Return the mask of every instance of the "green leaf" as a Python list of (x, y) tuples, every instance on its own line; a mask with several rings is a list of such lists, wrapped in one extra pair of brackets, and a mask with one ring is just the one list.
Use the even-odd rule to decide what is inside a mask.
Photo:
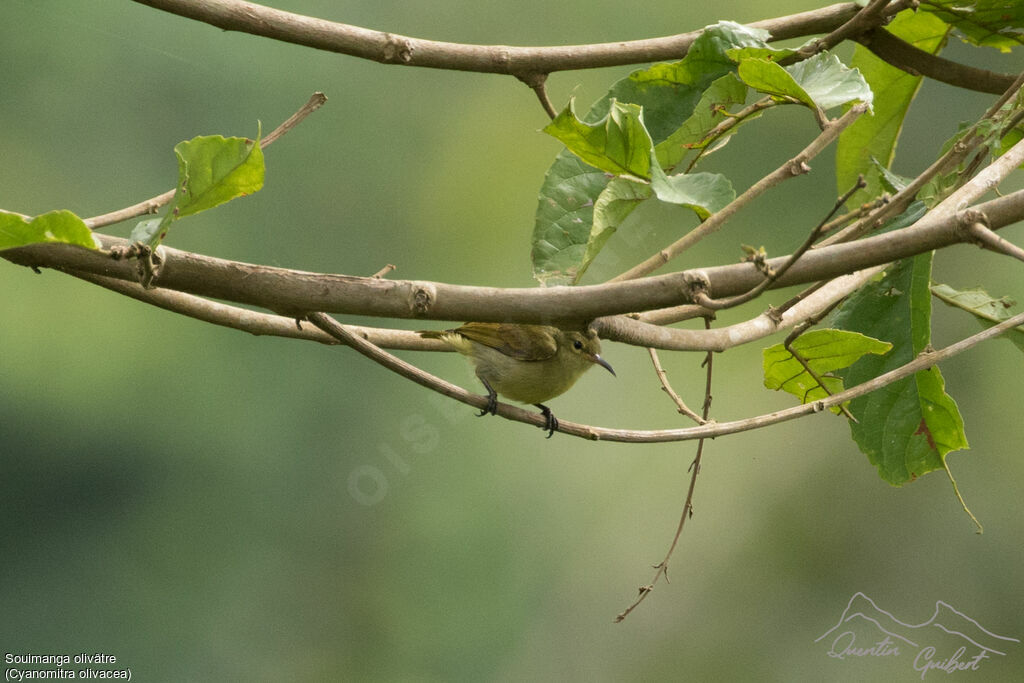
[(63, 243), (76, 245), (95, 250), (101, 246), (81, 218), (68, 210), (56, 210), (35, 217), (28, 220), (16, 214), (0, 211), (0, 250), (37, 243)]
[[(886, 354), (893, 345), (858, 333), (832, 329), (810, 331), (794, 340), (791, 347), (821, 379), (828, 391), (826, 391), (782, 343), (763, 350), (764, 385), (769, 389), (786, 391), (796, 396), (803, 403), (809, 403), (840, 392), (844, 389), (842, 378), (827, 374), (839, 369), (847, 368), (866, 354)], [(841, 411), (839, 407), (833, 406), (830, 410), (837, 414)]]
[(193, 215), (239, 197), (254, 193), (262, 188), (264, 180), (264, 160), (258, 140), (236, 137), (227, 138), (217, 135), (197, 137), (177, 144), (174, 149), (178, 160), (179, 182), (173, 210), (177, 218)]
[(571, 274), (571, 283), (576, 284), (608, 240), (625, 220), (640, 203), (655, 195), (662, 201), (691, 209), (703, 220), (729, 203), (736, 196), (731, 184), (723, 175), (710, 173), (680, 174), (666, 177), (656, 163), (651, 166), (654, 176), (651, 184), (629, 176), (612, 179), (599, 196), (593, 207), (593, 222), (582, 258), (569, 265), (565, 271), (567, 275)]
[[(946, 456), (951, 451), (968, 447), (961, 416), (954, 400), (944, 392), (944, 383), (939, 368), (932, 367), (852, 401), (848, 407), (858, 422), (850, 424), (853, 438), (885, 481), (897, 487), (936, 469), (944, 469)], [(834, 317), (834, 326), (892, 342), (894, 349), (883, 357), (868, 356), (841, 374), (847, 386), (855, 386), (905, 364), (929, 347), (931, 313), (929, 284), (932, 254), (924, 254), (900, 262), (880, 280), (869, 284), (851, 296)]]
[(651, 197), (653, 192), (650, 184), (626, 177), (611, 180), (599, 196), (593, 207), (593, 223), (583, 257), (572, 280), (573, 284), (577, 283), (583, 274), (608, 240), (632, 211), (643, 201)]
[(574, 100), (550, 123), (542, 130), (565, 143), (567, 148), (589, 164), (614, 175), (630, 175), (640, 178), (649, 178), (652, 143), (651, 138), (644, 125), (642, 108), (638, 105), (620, 102), (612, 97), (608, 114), (592, 125), (579, 120), (574, 111)]
[[(731, 105), (743, 105), (746, 98), (747, 88), (734, 74), (728, 73), (713, 82), (703, 93), (691, 116), (684, 121), (680, 127), (655, 146), (658, 163), (663, 168), (671, 168), (680, 162), (689, 150), (702, 148), (713, 141), (707, 137), (712, 129), (726, 119)], [(715, 142), (739, 132), (739, 124), (731, 128)], [(759, 114), (747, 118), (744, 122), (756, 119)]]
[(730, 181), (723, 175), (715, 173), (695, 173), (667, 176), (655, 165), (651, 186), (658, 199), (665, 202), (686, 207), (694, 211), (702, 221), (731, 202), (736, 196)]
[(921, 9), (931, 14), (956, 28), (961, 39), (971, 44), (995, 48), (1003, 52), (1009, 52), (1014, 48), (1024, 44), (1024, 3), (1007, 0), (976, 0), (972, 2), (961, 0), (930, 0), (921, 4)]
[(858, 69), (848, 67), (842, 63), (836, 55), (824, 52), (785, 68), (793, 78), (819, 108), (827, 110), (840, 105), (856, 102), (861, 102), (868, 105), (870, 111), (873, 101), (873, 92)]
[(171, 223), (181, 218), (199, 213), (241, 196), (256, 192), (263, 187), (265, 169), (258, 131), (256, 140), (241, 137), (201, 136), (177, 144), (174, 149), (177, 158), (179, 175), (175, 196), (165, 215), (160, 218), (142, 221), (136, 225), (131, 234), (131, 239), (156, 247), (164, 238)]
[[(959, 143), (979, 145), (979, 151), (986, 149), (992, 157), (997, 157), (1006, 151), (1006, 141), (1015, 139), (1015, 129), (1006, 130), (1007, 120), (1015, 120), (1024, 110), (1021, 94), (1013, 98), (991, 117), (972, 124), (961, 122), (956, 133), (944, 142), (941, 152), (944, 154)], [(970, 154), (953, 168), (930, 179), (916, 196), (929, 207), (935, 206), (970, 179), (975, 162), (976, 154)]]
[(594, 198), (599, 196), (608, 183), (608, 175), (582, 161), (568, 150), (563, 150), (547, 172), (541, 189), (532, 241), (532, 259), (534, 266), (534, 277), (544, 284), (570, 284), (582, 274), (584, 258), (590, 238), (594, 214)]
[[(746, 27), (730, 22), (721, 22), (707, 28), (696, 40), (682, 61), (670, 64), (656, 64), (646, 69), (635, 72), (615, 83), (581, 120), (592, 126), (609, 114), (612, 100), (640, 105), (643, 109), (643, 122), (654, 144), (665, 140), (691, 117), (705, 90), (717, 79), (735, 70), (735, 66), (726, 54), (727, 50), (738, 47), (766, 47), (767, 32)], [(547, 172), (540, 193), (531, 243), (534, 275), (544, 285), (572, 283), (580, 275), (590, 241), (594, 204), (612, 177), (598, 169), (585, 163), (568, 151), (562, 151)]]
[(141, 242), (149, 244), (158, 244), (162, 239), (162, 233), (166, 223), (168, 226), (172, 221), (171, 214), (169, 213), (163, 217), (144, 220), (137, 223), (131, 232), (129, 238), (133, 242)]
[[(907, 111), (921, 84), (921, 77), (913, 76), (882, 61), (861, 45), (857, 45), (850, 65), (858, 69), (875, 95), (873, 112), (864, 114), (841, 134), (837, 145), (836, 158), (837, 189), (842, 195), (855, 184), (859, 175), (863, 174), (867, 184), (866, 188), (855, 193), (848, 202), (848, 206), (855, 207), (880, 195), (882, 191), (879, 174), (872, 161), (877, 160), (886, 168), (891, 167), (897, 143)], [(949, 27), (930, 13), (907, 11), (898, 14), (887, 28), (890, 32), (918, 48), (932, 54), (937, 54), (945, 42)]]
[(780, 61), (795, 54), (798, 50), (786, 48), (778, 48), (770, 46), (763, 47), (754, 47), (736, 48), (728, 50), (726, 54), (733, 61), (737, 64), (746, 59), (758, 59), (770, 61)]
[[(948, 305), (967, 311), (976, 317), (983, 327), (987, 328), (1011, 318), (1014, 314), (1011, 310), (1017, 303), (1008, 297), (994, 298), (982, 289), (958, 290), (944, 284), (932, 284), (931, 289), (932, 294)], [(1009, 340), (1020, 350), (1024, 352), (1024, 326), (1018, 326), (1000, 336)]]
[(741, 60), (738, 69), (739, 78), (750, 87), (778, 98), (793, 98), (809, 107), (824, 110), (855, 101), (860, 101), (871, 105), (873, 96), (871, 90), (857, 69), (851, 69), (842, 64), (836, 56), (828, 53), (822, 53), (785, 68), (770, 60), (754, 58)]
[(722, 21), (707, 27), (691, 46), (683, 60), (678, 62), (656, 64), (648, 69), (631, 74), (630, 79), (637, 83), (650, 82), (665, 82), (674, 84), (696, 86), (702, 90), (715, 79), (726, 73), (735, 71), (735, 61), (731, 55), (736, 49), (753, 48), (780, 54), (766, 43), (770, 36), (768, 31), (728, 21)]

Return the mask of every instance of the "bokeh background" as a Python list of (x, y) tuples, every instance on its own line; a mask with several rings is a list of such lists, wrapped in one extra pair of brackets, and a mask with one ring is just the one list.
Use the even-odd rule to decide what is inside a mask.
[[(819, 416), (709, 442), (691, 519), (664, 584), (623, 624), (612, 624), (663, 555), (678, 521), (695, 446), (595, 444), (485, 418), (398, 378), (345, 348), (251, 336), (178, 317), (47, 270), (41, 276), (0, 260), (0, 649), (5, 653), (110, 653), (140, 680), (919, 680), (909, 658), (833, 660), (815, 639), (831, 627), (858, 590), (906, 622), (924, 622), (942, 599), (997, 634), (1024, 639), (1024, 535), (1020, 352), (1004, 341), (991, 342), (942, 365), (948, 387), (964, 414), (972, 450), (949, 456), (960, 487), (986, 532), (977, 536), (940, 472), (897, 490), (880, 481), (837, 417)], [(398, 278), (530, 287), (529, 240), (538, 187), (560, 144), (538, 132), (547, 120), (530, 91), (511, 78), (387, 66), (220, 30), (129, 2), (5, 1), (0, 10), (0, 208), (32, 214), (65, 207), (85, 217), (132, 204), (174, 185), (173, 144), (200, 134), (254, 135), (258, 119), (268, 132), (318, 89), (330, 96), (326, 106), (268, 150), (265, 190), (174, 226), (170, 245), (222, 257), (311, 270), (367, 275), (392, 262)], [(451, 41), (539, 45), (621, 40), (676, 33), (723, 19), (749, 21), (814, 8), (815, 2), (482, 3), (465, 0), (407, 3), (280, 0), (276, 7), (383, 30)], [(734, 262), (741, 242), (788, 253), (829, 208), (835, 189), (829, 154), (813, 162), (814, 172), (773, 191), (679, 266)], [(592, 372), (552, 407), (567, 419), (617, 427), (664, 428), (682, 424), (658, 387), (644, 350), (606, 343), (605, 353), (620, 375)], [(809, 113), (786, 108), (745, 129), (712, 163), (744, 188), (807, 143), (816, 131)], [(909, 117), (896, 170), (910, 176), (924, 167), (958, 123), (980, 115), (992, 99), (927, 82)], [(760, 344), (716, 357), (715, 416), (729, 420), (788, 406), (790, 398), (766, 392), (760, 382)], [(937, 256), (936, 279), (1024, 298), (1019, 262), (962, 246)], [(646, 206), (630, 219), (636, 246), (616, 246), (622, 263), (596, 262), (588, 278), (597, 282), (678, 236), (693, 223), (683, 211)], [(557, 107), (574, 94), (583, 108), (630, 68), (555, 74), (549, 86)], [(671, 379), (692, 406), (701, 401), (703, 378), (697, 354), (663, 354)], [(935, 304), (935, 343), (942, 346), (976, 331), (975, 321)], [(408, 354), (407, 358), (470, 388), (477, 384), (455, 354)], [(1024, 659), (1020, 643), (963, 679), (1015, 680)], [(1022, 69), (1021, 57), (953, 46), (946, 53), (1007, 72)], [(1024, 227), (1003, 233), (1020, 244)]]

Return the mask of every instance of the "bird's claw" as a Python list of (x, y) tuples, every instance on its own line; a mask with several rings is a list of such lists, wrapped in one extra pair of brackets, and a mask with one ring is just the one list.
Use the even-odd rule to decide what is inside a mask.
[(545, 424), (543, 428), (549, 432), (546, 438), (550, 439), (559, 427), (559, 422), (548, 407), (541, 404), (535, 404), (541, 411), (545, 418)]

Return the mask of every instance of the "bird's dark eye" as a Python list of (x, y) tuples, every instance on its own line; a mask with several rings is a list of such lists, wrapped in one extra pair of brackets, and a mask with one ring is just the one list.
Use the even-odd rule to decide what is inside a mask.
[(583, 347), (583, 343), (579, 340), (575, 340), (573, 343), (574, 348), (577, 350), (582, 350)]

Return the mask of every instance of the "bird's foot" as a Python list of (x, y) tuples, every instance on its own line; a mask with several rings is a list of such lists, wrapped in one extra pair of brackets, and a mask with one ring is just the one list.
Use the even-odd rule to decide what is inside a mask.
[(485, 383), (489, 391), (487, 404), (477, 416), (483, 416), (488, 414), (495, 415), (497, 414), (497, 395), (491, 387)]
[(551, 438), (554, 432), (558, 430), (559, 426), (559, 422), (547, 406), (540, 404), (533, 404), (540, 409), (546, 420), (543, 429), (547, 430), (548, 434), (546, 438)]

